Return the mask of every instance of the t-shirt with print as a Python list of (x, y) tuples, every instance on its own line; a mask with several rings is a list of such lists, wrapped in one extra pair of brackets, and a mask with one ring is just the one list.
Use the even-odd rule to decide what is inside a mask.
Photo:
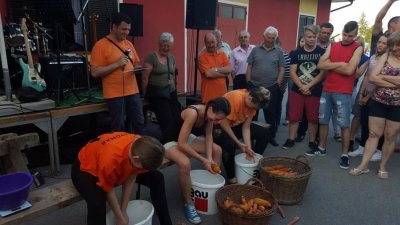
[[(317, 67), (318, 62), (321, 56), (325, 53), (325, 49), (321, 48), (320, 46), (316, 46), (314, 50), (310, 52), (306, 51), (303, 46), (303, 48), (299, 48), (293, 51), (290, 56), (291, 58), (291, 65), (297, 64), (297, 68), (296, 73), (303, 85), (310, 83), (320, 72), (320, 71)], [(311, 88), (311, 96), (317, 96), (317, 97), (321, 96), (322, 90), (322, 81)], [(292, 85), (292, 91), (302, 94), (297, 85)]]
[(122, 184), (133, 174), (140, 174), (148, 171), (147, 170), (134, 168), (129, 159), (129, 153), (131, 146), (136, 139), (140, 138), (140, 136), (123, 132), (114, 132), (101, 135), (92, 140), (81, 149), (78, 155), (78, 157), (80, 164), (80, 170), (84, 171), (98, 178), (98, 182), (96, 184), (106, 192), (110, 192), (113, 188)]
[[(124, 72), (127, 71), (132, 71), (134, 67), (130, 61), (122, 68), (118, 68), (107, 75), (102, 77), (103, 98), (107, 99), (135, 94), (137, 94), (139, 91), (135, 75), (133, 72)], [(92, 50), (90, 64), (93, 67), (97, 66), (104, 67), (109, 65), (119, 60), (123, 53), (106, 38), (101, 38), (95, 45)], [(135, 49), (130, 41), (126, 40), (123, 40), (115, 43), (124, 51), (130, 49), (131, 51), (129, 56), (135, 65), (140, 61), (139, 57)]]

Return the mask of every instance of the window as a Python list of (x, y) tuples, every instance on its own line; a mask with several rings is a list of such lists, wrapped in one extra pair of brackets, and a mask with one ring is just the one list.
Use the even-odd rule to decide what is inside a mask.
[(232, 5), (224, 4), (220, 4), (219, 2), (218, 7), (218, 17), (228, 19), (233, 19), (246, 20), (246, 8), (244, 7)]
[(235, 7), (234, 10), (234, 19), (238, 19), (245, 20), (246, 18), (246, 8), (242, 7)]
[(304, 34), (304, 26), (311, 25), (315, 23), (315, 18), (314, 16), (300, 15), (299, 19), (298, 32), (298, 37), (303, 36)]
[(233, 7), (231, 6), (225, 5), (221, 5), (220, 10), (220, 17), (223, 18), (232, 18)]

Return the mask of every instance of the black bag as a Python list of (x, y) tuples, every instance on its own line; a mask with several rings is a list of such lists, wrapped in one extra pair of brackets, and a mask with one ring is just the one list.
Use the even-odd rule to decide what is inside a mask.
[[(169, 100), (171, 91), (170, 88), (170, 84), (163, 86), (159, 86), (153, 85), (149, 83), (147, 86), (146, 95), (147, 98), (158, 98), (165, 99)], [(170, 73), (169, 61), (169, 57), (167, 54), (167, 65), (168, 71), (167, 69), (168, 76), (168, 80), (172, 79), (171, 78)]]

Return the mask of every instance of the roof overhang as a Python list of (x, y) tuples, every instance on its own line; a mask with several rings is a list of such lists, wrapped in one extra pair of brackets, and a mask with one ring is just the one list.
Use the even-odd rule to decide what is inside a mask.
[(347, 2), (351, 2), (354, 0), (332, 0), (332, 3)]
[(335, 9), (333, 9), (329, 12), (332, 12), (348, 7), (352, 5), (355, 0), (332, 0), (332, 3), (344, 3), (348, 2), (348, 4), (347, 4)]

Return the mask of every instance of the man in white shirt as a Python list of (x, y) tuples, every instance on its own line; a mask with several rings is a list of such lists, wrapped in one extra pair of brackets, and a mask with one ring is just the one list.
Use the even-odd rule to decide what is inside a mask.
[(246, 78), (247, 62), (247, 58), (251, 52), (255, 45), (253, 45), (249, 44), (250, 34), (247, 30), (242, 30), (239, 34), (238, 38), (239, 40), (239, 46), (234, 49), (233, 50), (230, 59), (232, 68), (233, 68), (232, 76), (233, 84), (233, 88), (234, 90), (239, 89), (245, 89), (247, 86)]

